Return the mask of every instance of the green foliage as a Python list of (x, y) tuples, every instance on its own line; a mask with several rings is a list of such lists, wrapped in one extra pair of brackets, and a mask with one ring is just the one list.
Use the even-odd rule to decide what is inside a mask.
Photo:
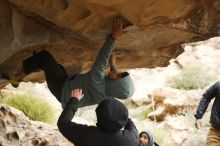
[(146, 119), (149, 114), (153, 111), (152, 108), (145, 108), (141, 113), (141, 119)]
[(50, 123), (53, 121), (54, 117), (54, 113), (52, 108), (47, 102), (30, 95), (26, 94), (9, 94), (1, 100), (0, 101), (1, 102), (7, 104), (16, 108), (24, 113), (30, 119), (36, 121), (40, 121), (48, 123)]
[(191, 66), (183, 69), (180, 73), (169, 78), (168, 78), (167, 82), (171, 87), (179, 89), (184, 89), (188, 90), (193, 89), (203, 88), (216, 79), (216, 76), (212, 74), (208, 71), (201, 67), (197, 66)]

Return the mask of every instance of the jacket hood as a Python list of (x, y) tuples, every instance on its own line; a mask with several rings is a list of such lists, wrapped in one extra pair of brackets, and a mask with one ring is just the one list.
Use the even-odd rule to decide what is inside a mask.
[(134, 94), (134, 90), (135, 90), (133, 81), (130, 76), (128, 72), (127, 74), (128, 75), (124, 77), (116, 80), (110, 80), (106, 77), (105, 81), (106, 83), (106, 93), (108, 96), (112, 96), (120, 99), (125, 99), (132, 96)]
[(141, 135), (143, 133), (147, 134), (148, 138), (148, 145), (146, 146), (155, 146), (154, 143), (153, 136), (151, 132), (149, 131), (143, 131), (139, 134)]
[(125, 105), (120, 102), (117, 100), (113, 98), (109, 98), (111, 99), (107, 99), (101, 102), (96, 109), (97, 123), (97, 127), (106, 132), (110, 132), (111, 133), (119, 131), (120, 129), (124, 127), (127, 121), (128, 117), (128, 110)]

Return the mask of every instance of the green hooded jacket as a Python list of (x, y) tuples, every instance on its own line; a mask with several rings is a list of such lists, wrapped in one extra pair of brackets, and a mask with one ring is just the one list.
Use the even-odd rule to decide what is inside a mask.
[(71, 92), (73, 89), (77, 89), (78, 88), (83, 90), (84, 96), (80, 102), (79, 101), (78, 107), (82, 107), (100, 103), (102, 101), (108, 98), (113, 98), (113, 97), (121, 99), (125, 99), (132, 96), (134, 92), (134, 85), (132, 80), (129, 74), (126, 76), (120, 79), (116, 80), (109, 80), (107, 76), (106, 78), (105, 71), (108, 66), (109, 59), (111, 55), (114, 48), (115, 43), (115, 39), (113, 39), (111, 35), (109, 35), (106, 40), (103, 46), (100, 50), (98, 55), (90, 71), (84, 74), (82, 74), (76, 75), (74, 79), (67, 79), (64, 84), (62, 91), (61, 100), (62, 108), (65, 108), (66, 105), (69, 101), (71, 97)]

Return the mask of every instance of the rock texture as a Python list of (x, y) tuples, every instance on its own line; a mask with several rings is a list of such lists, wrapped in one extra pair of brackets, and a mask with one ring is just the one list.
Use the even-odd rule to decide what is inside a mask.
[(178, 112), (187, 108), (190, 109), (192, 109), (197, 106), (198, 103), (197, 102), (196, 97), (200, 97), (201, 95), (197, 93), (196, 95), (196, 90), (194, 91), (184, 91), (167, 87), (165, 88), (160, 88), (155, 90), (152, 95), (157, 105), (158, 104), (162, 104), (165, 108), (167, 112), (171, 114), (175, 114)]
[(17, 110), (8, 106), (0, 104), (0, 145), (3, 146), (55, 146), (72, 146), (74, 145), (69, 142), (60, 134), (58, 130), (44, 123), (39, 122), (35, 122), (28, 120), (26, 116), (24, 116), (24, 114)]
[(119, 16), (124, 19), (126, 33), (119, 40), (116, 46), (116, 52), (119, 59), (118, 63), (120, 68), (136, 68), (143, 67), (152, 68), (158, 66), (167, 66), (170, 59), (176, 57), (184, 51), (181, 44), (189, 42), (204, 40), (219, 35), (220, 23), (220, 0), (180, 0), (176, 1), (170, 0), (138, 0), (118, 0), (114, 1), (98, 0), (82, 0), (78, 1), (70, 0), (0, 0), (0, 72), (13, 72), (21, 66), (21, 61), (26, 57), (30, 56), (33, 50), (48, 49), (54, 54), (57, 60), (63, 64), (71, 73), (85, 71), (89, 69), (97, 54), (100, 47), (105, 39), (106, 35), (111, 32), (111, 24), (114, 17)]
[[(150, 95), (154, 102), (154, 104), (155, 110), (148, 114), (150, 115), (146, 116), (151, 120), (153, 121), (155, 120), (158, 122), (164, 121), (167, 115), (174, 115), (176, 114), (185, 115), (184, 111), (185, 112), (191, 110), (195, 110), (196, 106), (197, 108), (199, 97), (200, 99), (201, 95), (200, 91), (194, 90), (190, 91), (183, 91), (178, 89), (174, 89), (169, 87), (165, 87), (163, 88), (159, 88), (154, 90), (151, 95)], [(145, 103), (147, 102), (142, 101), (139, 99), (138, 101), (134, 100), (132, 101), (138, 105), (138, 103)], [(146, 98), (141, 99), (144, 100), (146, 100)]]
[(147, 117), (151, 120), (153, 121), (156, 120), (157, 122), (164, 121), (166, 114), (166, 109), (165, 108), (161, 106), (162, 107), (157, 107), (157, 109), (149, 114)]

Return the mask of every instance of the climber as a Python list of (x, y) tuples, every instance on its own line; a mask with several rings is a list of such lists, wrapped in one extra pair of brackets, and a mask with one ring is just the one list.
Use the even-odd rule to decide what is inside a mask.
[(139, 135), (139, 145), (137, 146), (159, 146), (155, 141), (154, 143), (153, 136), (150, 131), (142, 131)]
[(218, 81), (210, 87), (206, 91), (202, 96), (203, 96), (200, 101), (197, 109), (195, 115), (194, 115), (196, 119), (195, 122), (195, 127), (198, 129), (202, 127), (202, 122), (201, 120), (208, 107), (209, 104), (213, 98), (215, 98), (212, 107), (211, 115), (210, 120), (211, 126), (208, 133), (206, 140), (206, 146), (219, 146), (220, 144), (220, 106), (220, 81)]
[[(133, 95), (134, 91), (134, 85), (132, 80), (128, 72), (119, 72), (115, 66), (116, 56), (112, 53), (116, 40), (121, 36), (123, 32), (122, 23), (122, 19), (117, 18), (113, 20), (112, 31), (111, 35), (108, 36), (106, 41), (103, 46), (100, 50), (98, 55), (90, 71), (84, 74), (79, 74), (68, 77), (65, 69), (59, 64), (56, 61), (53, 57), (48, 51), (44, 50), (34, 54), (30, 57), (23, 61), (23, 66), (20, 72), (13, 75), (3, 74), (2, 77), (9, 80), (11, 84), (17, 87), (20, 81), (27, 75), (33, 72), (39, 71), (39, 69), (43, 70), (45, 74), (48, 87), (51, 93), (61, 102), (63, 109), (69, 101), (71, 96), (72, 89), (80, 88), (85, 92), (85, 97), (79, 102), (78, 107), (81, 107), (90, 105), (97, 104), (105, 99), (116, 97), (114, 98), (125, 99)], [(105, 76), (105, 71), (108, 65), (110, 62), (110, 72)]]
[[(63, 135), (65, 137), (70, 141), (76, 146), (138, 146), (138, 132), (134, 124), (130, 118), (128, 118), (128, 110), (124, 104), (113, 98), (109, 98), (101, 102), (96, 109), (96, 113), (97, 121), (96, 126), (89, 126), (75, 123), (71, 121), (73, 118), (77, 110), (77, 106), (83, 98), (83, 94), (81, 89), (74, 89), (71, 94), (71, 98), (68, 104), (64, 109), (60, 116), (57, 124), (60, 131)], [(125, 128), (122, 130), (120, 129)]]

